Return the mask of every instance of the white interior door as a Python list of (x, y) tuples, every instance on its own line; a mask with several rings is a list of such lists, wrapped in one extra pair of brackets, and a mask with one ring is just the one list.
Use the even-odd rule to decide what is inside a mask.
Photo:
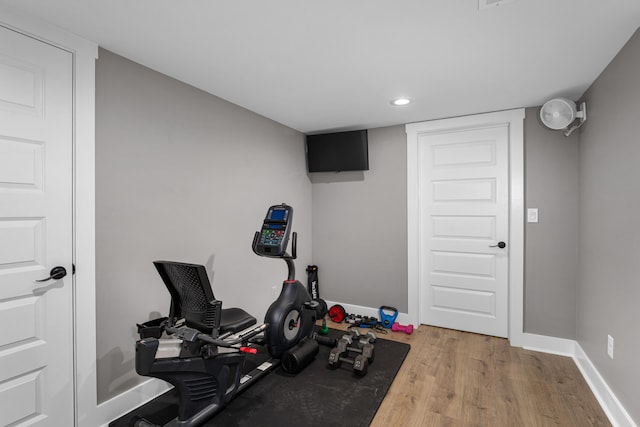
[(509, 293), (508, 281), (509, 225), (509, 129), (507, 125), (421, 134), (418, 138), (420, 169), (419, 181), (421, 204), (420, 210), (421, 298), (421, 322), (427, 324), (503, 337), (508, 337)]
[[(4, 326), (0, 338), (0, 426), (74, 426), (73, 387), (72, 262), (72, 55), (68, 52), (0, 26), (0, 324)], [(48, 276), (54, 266), (64, 267), (68, 273), (63, 279), (35, 282)]]

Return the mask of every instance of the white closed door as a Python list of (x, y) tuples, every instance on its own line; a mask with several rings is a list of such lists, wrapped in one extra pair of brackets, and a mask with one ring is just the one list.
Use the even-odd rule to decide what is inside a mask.
[(418, 141), (420, 168), (419, 182), (421, 203), (420, 212), (420, 266), (421, 323), (502, 337), (508, 337), (508, 278), (509, 186), (508, 125), (421, 134)]
[[(38, 426), (65, 427), (74, 425), (72, 294), (72, 183), (72, 55), (68, 52), (0, 26), (0, 326), (0, 426)], [(58, 280), (36, 281), (48, 277), (52, 267), (64, 267), (69, 274)]]

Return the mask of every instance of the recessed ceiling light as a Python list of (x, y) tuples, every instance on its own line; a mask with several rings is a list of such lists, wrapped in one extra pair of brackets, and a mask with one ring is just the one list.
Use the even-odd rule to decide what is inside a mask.
[(395, 106), (403, 106), (407, 105), (411, 103), (411, 99), (402, 97), (404, 98), (396, 98), (390, 101), (391, 104)]

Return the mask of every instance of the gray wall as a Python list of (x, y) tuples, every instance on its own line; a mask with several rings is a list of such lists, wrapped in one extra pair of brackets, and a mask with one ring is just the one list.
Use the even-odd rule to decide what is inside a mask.
[[(580, 264), (577, 309), (578, 314), (577, 333), (579, 343), (636, 423), (640, 423), (640, 400), (637, 395), (640, 376), (638, 357), (640, 350), (640, 277), (638, 270), (640, 259), (640, 234), (638, 224), (640, 216), (640, 143), (638, 139), (640, 120), (640, 31), (637, 32), (588, 90), (585, 97), (588, 107), (588, 119), (582, 129), (580, 140)], [(614, 360), (607, 357), (607, 334), (614, 336), (615, 344)]]
[(525, 192), (526, 208), (539, 208), (539, 222), (525, 224), (525, 312), (524, 326), (526, 332), (570, 339), (576, 339), (576, 292), (578, 268), (579, 189), (579, 133), (575, 132), (568, 138), (561, 132), (549, 130), (540, 123), (538, 118), (539, 108), (527, 108), (524, 126), (525, 140)]
[(97, 346), (98, 397), (101, 402), (142, 381), (134, 371), (135, 324), (168, 312), (169, 296), (153, 267), (152, 260), (165, 259), (205, 264), (213, 281), (214, 294), (228, 307), (241, 306), (261, 320), (272, 299), (271, 286), (279, 287), (286, 274), (285, 262), (256, 257), (250, 249), (254, 231), (258, 229), (269, 205), (285, 201), (295, 207), (294, 229), (299, 232), (299, 272), (311, 261), (311, 184), (305, 170), (304, 136), (288, 128), (101, 49), (96, 72), (96, 146)]
[(407, 312), (407, 291), (406, 138), (403, 125), (369, 130), (369, 156), (370, 170), (362, 172), (310, 173), (313, 184), (313, 260), (319, 267), (319, 280), (321, 297), (328, 300), (374, 308), (384, 305), (394, 306), (401, 312)]

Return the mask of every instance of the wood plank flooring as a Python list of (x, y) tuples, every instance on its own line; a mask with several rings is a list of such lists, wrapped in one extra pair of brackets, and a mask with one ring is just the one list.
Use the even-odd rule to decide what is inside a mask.
[[(371, 425), (375, 427), (404, 426), (543, 426), (582, 427), (611, 425), (572, 359), (567, 357), (536, 352), (513, 347), (504, 339), (422, 325), (411, 335), (400, 333), (379, 334), (379, 337), (409, 343), (412, 347), (402, 367), (380, 407)], [(329, 327), (341, 329), (346, 327), (329, 321)]]

